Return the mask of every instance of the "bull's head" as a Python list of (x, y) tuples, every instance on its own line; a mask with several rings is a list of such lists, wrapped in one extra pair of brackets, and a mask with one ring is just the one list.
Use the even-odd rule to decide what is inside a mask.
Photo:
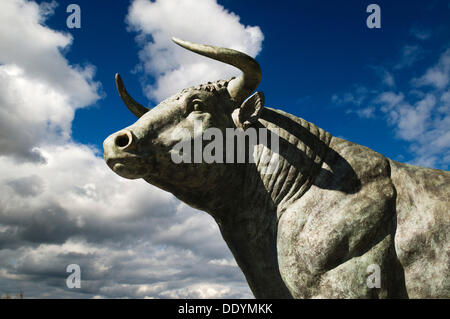
[[(165, 100), (150, 110), (135, 101), (127, 92), (119, 75), (116, 75), (116, 84), (120, 95), (126, 106), (140, 119), (132, 125), (108, 137), (104, 142), (104, 157), (109, 167), (120, 176), (132, 179), (143, 178), (150, 183), (172, 192), (174, 187), (186, 186), (194, 189), (196, 185), (205, 182), (202, 178), (214, 179), (219, 177), (224, 170), (223, 165), (202, 163), (184, 164), (177, 164), (172, 160), (171, 153), (179, 151), (173, 148), (182, 140), (194, 139), (208, 128), (214, 127), (224, 131), (227, 128), (246, 127), (257, 120), (264, 103), (262, 93), (255, 93), (253, 98), (247, 99), (256, 88), (261, 78), (261, 72), (258, 63), (248, 55), (234, 50), (205, 45), (196, 44), (173, 38), (174, 42), (187, 49), (210, 58), (235, 66), (242, 71), (242, 75), (227, 81), (222, 80), (183, 90), (175, 95)], [(195, 132), (193, 123), (201, 123), (202, 132)], [(188, 137), (181, 132), (193, 132)]]

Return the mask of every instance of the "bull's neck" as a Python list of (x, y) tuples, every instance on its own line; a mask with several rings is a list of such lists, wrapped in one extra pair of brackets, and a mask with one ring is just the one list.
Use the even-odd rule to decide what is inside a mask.
[(261, 126), (274, 132), (279, 138), (279, 147), (277, 152), (267, 151), (274, 146), (266, 148), (258, 144), (259, 151), (254, 154), (265, 155), (264, 160), (260, 157), (255, 158), (255, 163), (236, 164), (227, 169), (226, 183), (221, 183), (215, 191), (218, 196), (224, 193), (222, 205), (210, 207), (208, 211), (216, 220), (224, 238), (245, 275), (250, 286), (256, 297), (271, 298), (290, 298), (291, 296), (281, 278), (278, 267), (277, 234), (278, 221), (283, 212), (304, 194), (308, 190), (321, 167), (328, 150), (328, 146), (331, 138), (329, 134), (310, 123), (290, 115), (267, 109), (261, 122)]
[(236, 261), (243, 272), (252, 291), (256, 298), (292, 298), (281, 278), (278, 267), (276, 243), (278, 222), (277, 215), (277, 208), (274, 204), (271, 197), (267, 192), (262, 182), (259, 174), (254, 164), (236, 165), (228, 177), (225, 190), (221, 190), (220, 194), (225, 194), (223, 206), (208, 211), (215, 219), (218, 224), (223, 237), (234, 256)]
[[(253, 220), (268, 218), (259, 211), (254, 212), (255, 209), (270, 212), (270, 216), (277, 220), (287, 208), (307, 191), (320, 171), (325, 158), (329, 152), (329, 146), (331, 139), (331, 135), (315, 125), (302, 119), (281, 111), (266, 108), (260, 121), (256, 126), (259, 135), (264, 128), (268, 133), (265, 138), (266, 143), (261, 143), (261, 136), (258, 136), (258, 141), (254, 153), (254, 163), (236, 164), (228, 164), (225, 175), (212, 189), (213, 194), (226, 194), (222, 205), (211, 207), (208, 211), (214, 216), (220, 219), (222, 211), (239, 209), (248, 212), (244, 216), (255, 215)], [(222, 218), (233, 219), (228, 213)], [(276, 216), (271, 216), (274, 211)]]
[(176, 196), (195, 207), (209, 213), (217, 222), (224, 238), (243, 272), (255, 296), (259, 298), (290, 298), (291, 296), (281, 278), (279, 271), (277, 257), (277, 233), (278, 221), (283, 211), (306, 192), (322, 164), (331, 137), (328, 133), (305, 121), (290, 115), (269, 109), (265, 113), (260, 125), (279, 134), (279, 149), (277, 154), (273, 153), (269, 156), (279, 155), (277, 164), (268, 171), (267, 158), (263, 161), (255, 157), (255, 163), (235, 164), (228, 164), (224, 174), (218, 179), (212, 180), (201, 189), (202, 196), (193, 200), (192, 196)]

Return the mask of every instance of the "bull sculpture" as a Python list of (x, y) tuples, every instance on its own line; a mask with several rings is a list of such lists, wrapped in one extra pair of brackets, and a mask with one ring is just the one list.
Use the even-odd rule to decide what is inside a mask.
[[(107, 165), (120, 176), (131, 179), (143, 178), (147, 182), (171, 193), (187, 204), (210, 214), (218, 224), (223, 237), (234, 256), (256, 298), (450, 298), (449, 270), (450, 172), (399, 163), (363, 146), (335, 137), (313, 124), (285, 112), (264, 106), (264, 96), (261, 92), (253, 93), (261, 80), (260, 67), (254, 59), (243, 53), (229, 49), (193, 43), (173, 38), (174, 42), (184, 48), (204, 56), (235, 66), (243, 72), (239, 77), (185, 89), (150, 110), (136, 102), (127, 92), (119, 75), (115, 77), (118, 91), (125, 104), (140, 119), (132, 125), (108, 137), (104, 142), (104, 155)], [(280, 144), (275, 152), (267, 142), (254, 144), (254, 160), (243, 163), (211, 162), (175, 163), (171, 155), (180, 140), (188, 141), (212, 126), (224, 132), (228, 128), (264, 128), (276, 135)], [(267, 166), (257, 157), (262, 155), (277, 157), (278, 164), (272, 172), (266, 173)], [(202, 132), (196, 134), (193, 125), (196, 121), (202, 124)], [(189, 135), (177, 133), (186, 131), (195, 133)]]

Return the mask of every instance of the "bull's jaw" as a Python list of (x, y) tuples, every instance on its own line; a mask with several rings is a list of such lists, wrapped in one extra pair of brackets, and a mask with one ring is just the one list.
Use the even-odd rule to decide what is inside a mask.
[(143, 165), (136, 165), (128, 164), (122, 161), (122, 162), (107, 161), (108, 166), (112, 169), (115, 173), (124, 178), (131, 179), (137, 179), (145, 177), (148, 173), (148, 169)]
[(223, 180), (231, 180), (228, 172), (230, 164), (180, 164), (174, 164), (169, 159), (164, 165), (160, 163), (156, 164), (155, 169), (150, 171), (144, 178), (146, 182), (171, 193), (179, 199), (189, 205), (197, 209), (202, 210), (214, 215), (214, 211), (218, 208), (223, 207), (230, 203), (222, 195), (227, 192), (223, 189)]

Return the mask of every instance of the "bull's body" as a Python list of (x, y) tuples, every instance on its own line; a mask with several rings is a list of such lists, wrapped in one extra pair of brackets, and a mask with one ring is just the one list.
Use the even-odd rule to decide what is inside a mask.
[[(450, 173), (395, 162), (368, 148), (330, 135), (312, 124), (284, 112), (267, 109), (260, 122), (271, 130), (279, 127), (281, 138), (291, 142), (280, 147), (281, 163), (275, 174), (263, 175), (257, 165), (247, 167), (241, 179), (236, 181), (237, 191), (226, 194), (227, 200), (235, 198), (227, 209), (240, 218), (228, 220), (229, 214), (225, 213), (224, 221), (217, 217), (223, 235), (257, 298), (396, 298), (450, 297), (449, 276), (449, 215)], [(367, 280), (371, 274), (369, 266), (374, 264), (380, 267), (381, 284), (379, 289), (368, 285)], [(310, 168), (307, 176), (302, 176), (304, 164)], [(234, 183), (228, 179), (227, 183), (232, 189)], [(211, 210), (212, 216), (223, 215)]]
[[(365, 147), (325, 134), (310, 124), (281, 111), (267, 115), (269, 121), (283, 123), (281, 128), (295, 133), (287, 134), (300, 151), (296, 156), (302, 158), (302, 153), (312, 141), (316, 150), (307, 152), (318, 154), (318, 168), (309, 171), (315, 172), (305, 184), (292, 185), (300, 192), (290, 191), (282, 198), (273, 197), (277, 203), (273, 215), (277, 216), (272, 230), (276, 260), (270, 261), (278, 266), (281, 277), (280, 285), (285, 285), (294, 298), (312, 298), (425, 297), (450, 297), (449, 266), (449, 215), (450, 173), (442, 171), (408, 165), (395, 162)], [(293, 170), (292, 165), (287, 165), (265, 183), (269, 194), (273, 193), (278, 184), (286, 183), (286, 174)], [(368, 288), (367, 279), (370, 275), (367, 267), (372, 264), (380, 265), (381, 289)], [(262, 273), (246, 276), (250, 280), (255, 277), (254, 290), (256, 297), (275, 297), (272, 290), (260, 286)], [(253, 265), (247, 268), (249, 272), (259, 268)], [(291, 152), (285, 148), (280, 150), (280, 154)], [(244, 257), (249, 254), (242, 252)]]
[[(141, 118), (133, 125), (109, 137), (105, 142), (105, 158), (109, 166), (119, 175), (129, 178), (143, 178), (150, 183), (170, 192), (189, 205), (208, 212), (217, 222), (224, 237), (256, 298), (401, 298), (450, 297), (449, 267), (450, 193), (450, 173), (443, 171), (402, 164), (391, 160), (372, 150), (334, 136), (306, 121), (281, 111), (263, 107), (263, 95), (257, 94), (241, 103), (259, 80), (257, 75), (247, 74), (245, 85), (241, 83), (221, 81), (205, 86), (185, 90), (149, 111), (130, 98), (119, 78), (118, 85), (122, 97), (131, 110)], [(193, 120), (202, 122), (203, 127), (216, 127), (222, 130), (232, 127), (253, 127), (266, 129), (279, 137), (279, 148), (275, 151), (260, 143), (255, 146), (255, 161), (247, 163), (173, 164), (169, 157), (178, 138), (174, 138), (174, 133), (179, 127), (190, 128)], [(224, 56), (219, 49), (180, 42), (193, 51), (234, 64), (248, 63), (249, 57), (240, 62), (230, 57), (234, 53), (228, 50)], [(278, 159), (276, 167), (268, 172), (267, 161), (260, 160), (262, 154)], [(371, 286), (371, 277), (379, 275), (381, 280), (380, 285)], [(248, 71), (249, 67), (244, 65), (241, 69)]]

